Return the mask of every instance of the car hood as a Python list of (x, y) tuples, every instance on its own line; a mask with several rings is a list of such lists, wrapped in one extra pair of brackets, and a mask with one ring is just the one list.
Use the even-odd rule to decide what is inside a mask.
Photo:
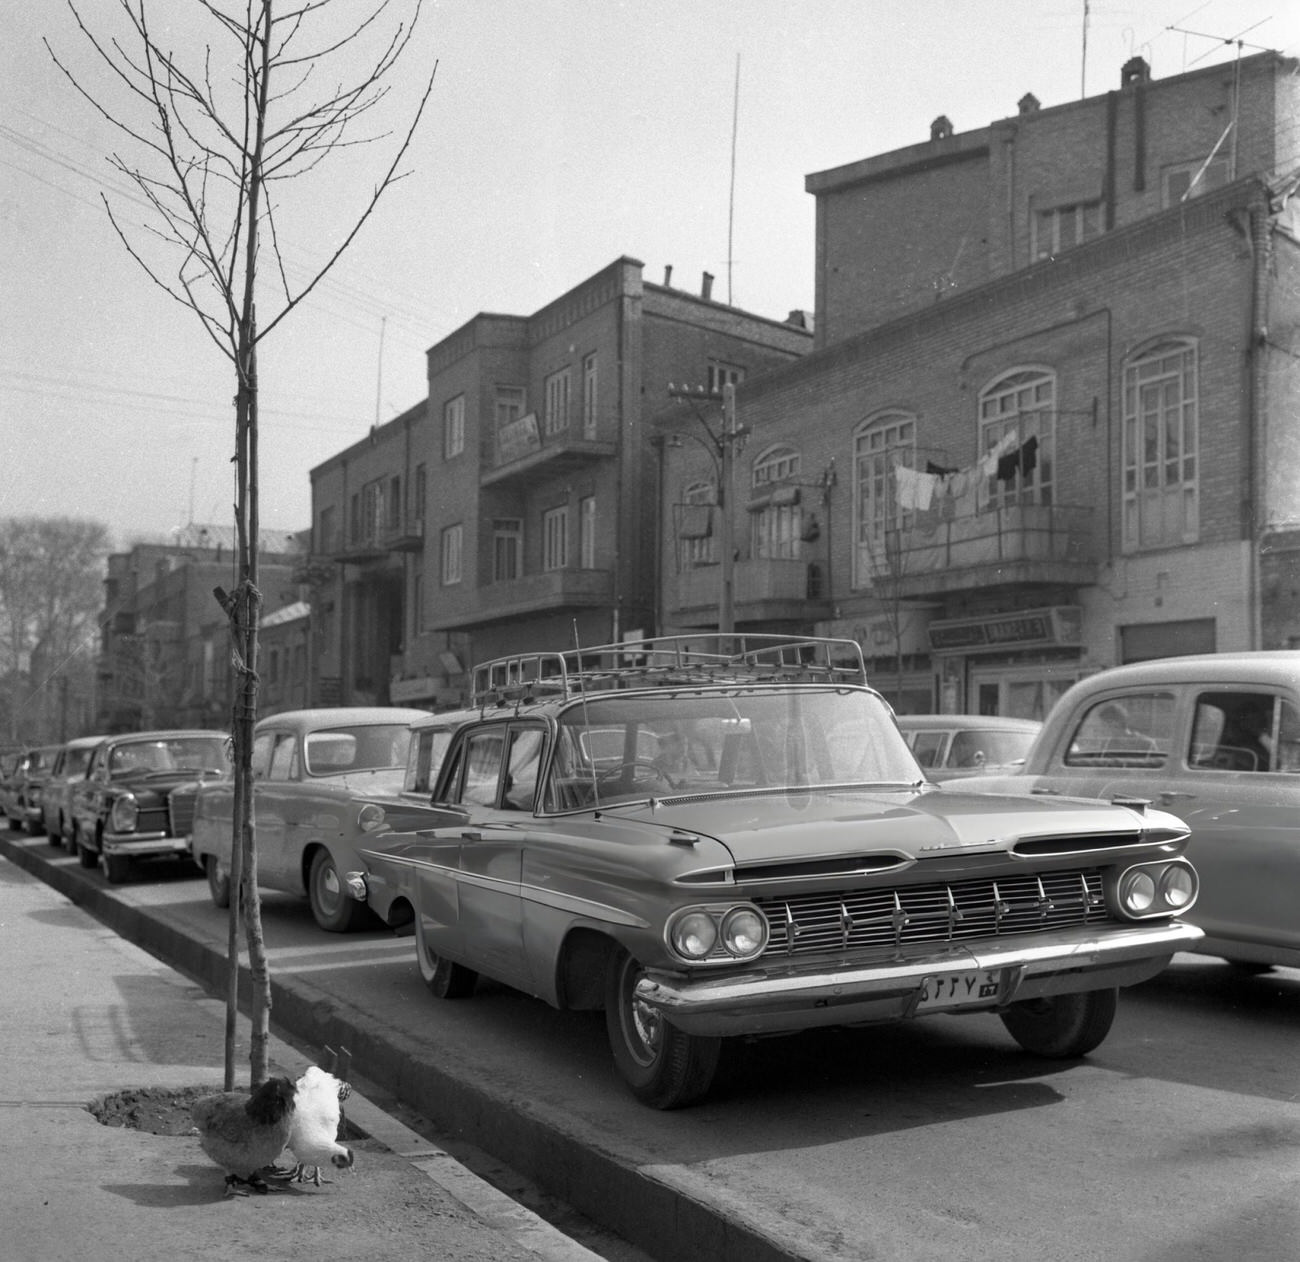
[(1045, 801), (1035, 798), (1009, 797), (928, 787), (920, 790), (824, 790), (671, 800), (642, 804), (627, 813), (679, 833), (695, 833), (720, 840), (740, 866), (805, 862), (815, 856), (828, 858), (875, 854), (913, 861), (982, 852), (1014, 853), (1022, 845), (1026, 854), (1094, 852), (1149, 842), (1166, 843), (1187, 837), (1187, 828), (1169, 813), (1092, 800)]

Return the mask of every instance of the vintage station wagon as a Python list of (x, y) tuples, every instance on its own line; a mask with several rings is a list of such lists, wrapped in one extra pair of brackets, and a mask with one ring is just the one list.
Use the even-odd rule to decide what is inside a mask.
[(926, 781), (881, 696), (868, 686), (860, 648), (852, 641), (749, 635), (676, 637), (560, 653), (503, 658), (475, 668), (477, 715), (456, 726), (434, 790), (437, 826), (365, 840), (347, 888), (395, 925), (413, 921), (418, 967), (436, 997), (464, 997), (481, 973), (563, 1008), (603, 1009), (615, 1063), (637, 1098), (666, 1109), (701, 1098), (714, 1077), (723, 1038), (899, 1020), (945, 1012), (995, 1011), (1021, 1046), (1049, 1057), (1082, 1056), (1106, 1037), (1119, 988), (1154, 976), (1200, 933), (1176, 918), (1196, 901), (1197, 875), (1181, 854), (1187, 830), (1166, 813), (1124, 804), (1044, 801), (951, 792)]

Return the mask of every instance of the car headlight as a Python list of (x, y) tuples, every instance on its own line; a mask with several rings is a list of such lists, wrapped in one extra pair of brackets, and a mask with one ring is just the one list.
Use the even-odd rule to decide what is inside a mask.
[(1116, 882), (1115, 892), (1120, 913), (1132, 919), (1174, 915), (1186, 910), (1195, 902), (1199, 889), (1198, 876), (1190, 863), (1181, 859), (1136, 865), (1124, 871)]
[(137, 801), (133, 794), (123, 794), (114, 801), (110, 811), (109, 822), (113, 831), (120, 833), (134, 831), (137, 823), (139, 810)]
[(767, 921), (758, 909), (748, 904), (732, 904), (723, 906), (686, 908), (675, 914), (668, 927), (668, 942), (675, 953), (685, 960), (721, 963), (755, 958), (766, 948), (768, 937)]
[(373, 831), (381, 826), (385, 820), (385, 813), (382, 807), (372, 803), (367, 803), (361, 807), (358, 816), (358, 824), (361, 830), (365, 832)]

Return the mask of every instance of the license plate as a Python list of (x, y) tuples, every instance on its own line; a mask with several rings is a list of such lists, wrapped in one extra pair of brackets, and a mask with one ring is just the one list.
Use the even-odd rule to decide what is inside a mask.
[(967, 970), (958, 972), (938, 974), (926, 977), (921, 984), (917, 1011), (929, 1011), (944, 1010), (988, 1003), (999, 996), (1000, 970)]

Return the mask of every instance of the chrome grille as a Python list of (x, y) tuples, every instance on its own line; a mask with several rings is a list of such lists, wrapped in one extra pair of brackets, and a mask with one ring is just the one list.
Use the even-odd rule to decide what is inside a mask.
[(196, 792), (192, 789), (175, 791), (169, 795), (168, 804), (170, 835), (174, 837), (186, 837), (192, 833), (195, 810)]
[(1108, 917), (1099, 870), (1089, 869), (917, 885), (754, 899), (769, 921), (770, 937), (766, 954), (802, 954), (839, 950), (898, 949), (911, 944), (946, 943), (1043, 932), (1107, 921)]

